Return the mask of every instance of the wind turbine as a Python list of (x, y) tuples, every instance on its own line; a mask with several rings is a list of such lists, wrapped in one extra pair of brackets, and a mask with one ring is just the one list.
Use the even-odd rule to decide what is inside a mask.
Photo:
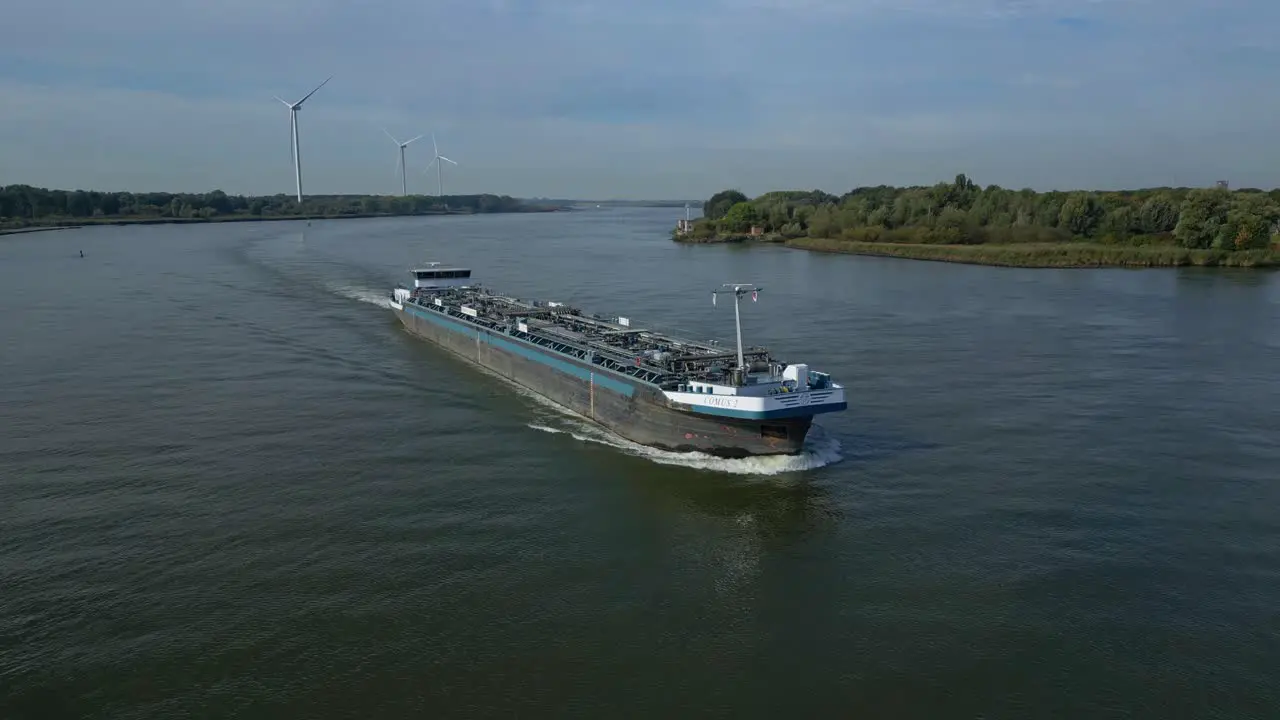
[(428, 171), (432, 165), (436, 165), (438, 180), (438, 197), (443, 198), (442, 173), (442, 160), (453, 164), (457, 167), (458, 163), (440, 154), (438, 148), (434, 134), (432, 133), (433, 146), (435, 154), (431, 162), (424, 171)]
[(399, 154), (398, 167), (402, 176), (402, 195), (407, 196), (407, 184), (405, 158), (405, 148), (413, 142), (423, 137), (421, 134), (413, 139), (403, 142), (399, 141), (383, 127), (383, 132), (397, 144), (399, 148)]
[(291, 133), (291, 145), (295, 168), (297, 195), (297, 200), (300, 205), (302, 201), (299, 139), (297, 119), (297, 113), (302, 107), (306, 100), (310, 98), (317, 91), (331, 80), (332, 75), (301, 99), (294, 103), (290, 103), (277, 96), (275, 98), (290, 109)]

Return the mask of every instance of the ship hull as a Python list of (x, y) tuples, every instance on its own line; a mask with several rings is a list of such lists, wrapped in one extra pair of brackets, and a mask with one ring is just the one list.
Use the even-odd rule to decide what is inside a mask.
[(700, 452), (728, 458), (799, 453), (812, 422), (812, 415), (764, 420), (726, 418), (673, 409), (658, 388), (579, 360), (552, 352), (509, 335), (466, 323), (438, 312), (408, 303), (391, 307), (405, 328), (412, 334), (526, 388), (598, 424), (621, 437), (644, 446), (676, 452)]

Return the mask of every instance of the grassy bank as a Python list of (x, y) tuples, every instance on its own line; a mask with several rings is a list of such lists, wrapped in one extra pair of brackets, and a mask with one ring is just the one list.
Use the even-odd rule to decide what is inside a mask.
[(747, 234), (680, 235), (673, 233), (673, 239), (677, 242), (688, 244), (710, 244), (756, 242), (783, 242), (783, 238), (779, 235), (771, 234), (759, 236), (754, 236)]
[(1208, 249), (1190, 249), (1171, 246), (1128, 246), (1087, 243), (1043, 243), (1008, 245), (944, 245), (877, 243), (811, 238), (797, 238), (785, 241), (786, 246), (806, 250), (997, 266), (1036, 268), (1163, 267), (1192, 266), (1247, 267), (1280, 267), (1280, 253), (1275, 250), (1228, 251)]
[[(255, 215), (243, 214), (202, 217), (176, 217), (154, 216), (75, 218), (62, 217), (43, 218), (36, 220), (0, 222), (0, 235), (96, 226), (115, 225), (197, 224), (216, 223), (330, 220), (371, 218), (482, 214), (469, 210), (445, 211), (427, 211), (403, 213), (355, 213), (300, 215)], [(554, 207), (531, 206), (517, 210), (496, 211), (503, 213), (523, 213), (556, 212), (564, 208)]]
[(80, 227), (96, 225), (180, 224), (184, 223), (285, 221), (498, 213), (553, 212), (565, 207), (545, 202), (525, 201), (505, 195), (483, 194), (438, 196), (412, 195), (311, 195), (300, 200), (285, 194), (262, 196), (229, 195), (219, 190), (201, 193), (141, 192), (49, 189), (23, 185), (0, 186), (0, 231), (40, 227)]
[(1180, 266), (1267, 267), (1280, 265), (1280, 189), (1266, 191), (1255, 188), (1229, 189), (1224, 185), (1207, 188), (1168, 187), (1100, 191), (1078, 190), (1038, 192), (1029, 188), (1015, 189), (979, 185), (962, 173), (954, 181), (914, 187), (862, 186), (838, 196), (818, 190), (775, 190), (751, 199), (737, 189), (718, 192), (704, 203), (703, 216), (687, 226), (682, 221), (672, 230), (679, 242), (785, 242), (788, 246), (814, 250), (976, 264), (1024, 267), (1166, 267)]
[(0, 236), (5, 235), (27, 234), (31, 233), (74, 229), (79, 226), (49, 226), (25, 227), (6, 229), (0, 226)]

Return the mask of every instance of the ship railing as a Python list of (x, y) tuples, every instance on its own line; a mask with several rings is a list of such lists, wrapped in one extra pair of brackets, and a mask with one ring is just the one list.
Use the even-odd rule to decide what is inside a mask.
[[(701, 357), (722, 353), (725, 345), (678, 338), (667, 334), (630, 326), (619, 325), (609, 318), (598, 314), (588, 315), (573, 306), (560, 304), (553, 307), (542, 301), (530, 301), (532, 308), (524, 308), (517, 305), (514, 310), (504, 309), (498, 313), (505, 316), (524, 314), (528, 317), (543, 319), (555, 327), (563, 327), (576, 333), (597, 348), (609, 346), (626, 351), (637, 349), (657, 349), (677, 355), (690, 355)], [(496, 302), (511, 305), (511, 299), (499, 295)], [(768, 352), (763, 347), (752, 347), (748, 352)], [(683, 335), (692, 336), (696, 334), (685, 331)]]
[[(636, 365), (636, 358), (624, 356), (618, 353), (607, 351), (588, 343), (576, 343), (564, 338), (538, 332), (536, 328), (530, 328), (531, 332), (522, 332), (510, 329), (511, 334), (534, 344), (647, 382), (655, 383), (669, 374), (664, 370), (656, 369), (642, 360)], [(419, 303), (422, 307), (470, 324), (479, 325), (500, 333), (508, 333), (508, 324), (497, 322), (480, 314), (476, 317), (463, 314), (455, 305), (448, 303), (441, 306), (423, 300)]]
[(529, 332), (515, 331), (513, 334), (532, 343), (620, 373), (640, 379), (646, 382), (655, 382), (669, 374), (664, 370), (656, 369), (642, 360), (640, 364), (636, 364), (636, 358), (622, 355), (587, 343), (578, 343), (563, 337), (541, 332), (536, 328), (530, 328)]
[[(509, 328), (510, 312), (497, 306), (511, 304), (503, 297), (460, 289), (451, 289), (437, 295), (446, 303), (443, 307), (424, 302), (423, 306), (469, 323), (479, 325), (497, 332), (509, 332), (541, 346), (586, 361), (590, 358), (593, 363), (648, 382), (655, 382), (672, 374), (665, 368), (657, 367), (625, 351), (634, 349), (593, 337), (602, 329), (597, 323), (583, 322), (584, 316), (572, 314), (574, 309), (568, 306), (549, 308), (545, 305), (528, 313), (531, 319), (548, 311), (551, 317), (539, 318), (551, 323), (551, 327), (528, 333), (522, 333)], [(582, 339), (568, 338), (554, 332), (555, 328), (568, 328), (571, 324)], [(455, 307), (455, 303), (467, 304), (477, 309), (478, 317), (473, 317), (462, 313)], [(666, 338), (653, 337), (662, 345), (675, 344), (666, 342)], [(498, 322), (485, 315), (493, 315), (502, 319)], [(641, 345), (650, 345), (655, 343), (651, 340)], [(642, 351), (650, 348), (638, 347)]]
[(417, 300), (419, 305), (425, 308), (471, 324), (476, 324), (497, 331), (503, 331), (506, 326), (479, 314), (475, 317), (464, 314), (455, 306), (451, 304), (445, 304), (440, 306), (421, 298)]
[(555, 335), (553, 339), (548, 340), (553, 344), (561, 344), (574, 348), (574, 354), (584, 360), (590, 357), (592, 363), (649, 382), (655, 382), (668, 374), (665, 368), (659, 368), (646, 361), (643, 357), (623, 352), (618, 348), (590, 341), (578, 342)]

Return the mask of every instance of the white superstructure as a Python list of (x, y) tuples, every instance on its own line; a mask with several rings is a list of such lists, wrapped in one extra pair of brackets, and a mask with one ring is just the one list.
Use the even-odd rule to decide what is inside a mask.
[(691, 379), (672, 390), (662, 391), (672, 406), (692, 411), (737, 418), (762, 419), (781, 418), (842, 410), (846, 408), (845, 387), (832, 381), (828, 374), (812, 371), (803, 363), (784, 365), (780, 363), (746, 362), (742, 339), (740, 301), (748, 293), (755, 302), (762, 288), (746, 283), (726, 283), (723, 290), (713, 290), (713, 305), (719, 293), (733, 294), (734, 300), (737, 365), (729, 373), (730, 384)]
[(391, 299), (391, 305), (397, 309), (403, 309), (404, 302), (418, 289), (435, 289), (465, 287), (472, 285), (472, 272), (469, 268), (455, 267), (444, 267), (438, 262), (428, 262), (421, 267), (415, 268), (410, 271), (414, 278), (414, 284), (412, 289), (401, 286), (396, 288)]
[(728, 385), (694, 381), (683, 384), (674, 391), (663, 391), (668, 401), (711, 414), (763, 419), (798, 414), (818, 413), (844, 409), (846, 402), (844, 386), (832, 381), (829, 375), (808, 370), (808, 365), (798, 364), (780, 368), (775, 367), (763, 372), (746, 374), (742, 385)]

